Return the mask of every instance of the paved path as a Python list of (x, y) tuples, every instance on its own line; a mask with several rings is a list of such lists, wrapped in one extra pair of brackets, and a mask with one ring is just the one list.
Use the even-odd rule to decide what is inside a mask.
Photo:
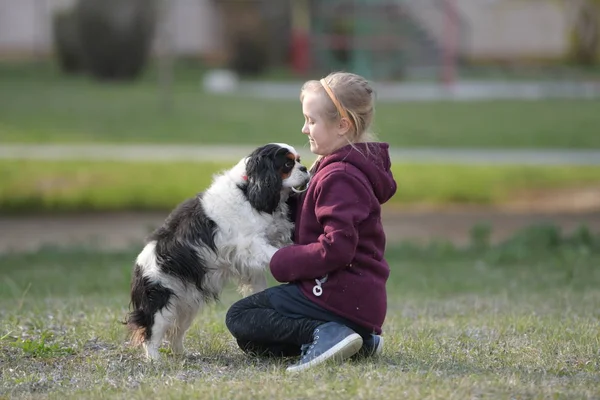
[[(600, 81), (596, 80), (582, 81), (528, 81), (480, 80), (463, 79), (450, 86), (441, 85), (437, 82), (374, 82), (373, 86), (377, 94), (377, 101), (461, 101), (514, 99), (523, 100), (536, 100), (553, 98), (596, 99), (600, 98)], [(297, 99), (302, 82), (242, 82), (236, 87), (231, 88), (238, 93), (252, 97), (282, 99)]]
[[(0, 144), (0, 159), (26, 159), (49, 160), (74, 159), (85, 160), (117, 160), (140, 161), (150, 160), (165, 161), (177, 160), (182, 161), (198, 161), (202, 160), (219, 161), (231, 161), (236, 160), (249, 153), (255, 146), (249, 145), (238, 146), (216, 145), (197, 146), (193, 145), (120, 145), (91, 144), (63, 145), (38, 145)], [(464, 149), (420, 148), (391, 148), (391, 159), (396, 162), (440, 162), (470, 164), (518, 164), (541, 165), (600, 165), (600, 150), (506, 149)], [(304, 144), (293, 145), (308, 158), (309, 151)]]

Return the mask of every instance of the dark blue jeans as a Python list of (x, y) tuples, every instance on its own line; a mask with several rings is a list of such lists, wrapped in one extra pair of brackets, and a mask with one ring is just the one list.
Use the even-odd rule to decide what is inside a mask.
[(312, 342), (314, 329), (326, 322), (336, 322), (346, 325), (364, 337), (368, 337), (370, 332), (335, 314), (318, 306), (303, 295), (297, 286), (292, 284), (286, 284), (273, 287), (242, 299), (232, 305), (226, 314), (226, 325), (242, 350), (249, 354), (267, 357), (288, 357), (300, 355), (300, 349), (302, 345)]

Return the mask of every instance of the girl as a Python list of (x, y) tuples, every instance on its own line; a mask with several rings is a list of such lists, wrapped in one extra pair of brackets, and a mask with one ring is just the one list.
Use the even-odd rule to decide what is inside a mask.
[(363, 77), (350, 73), (336, 72), (319, 81), (308, 81), (302, 86), (300, 98), (305, 121), (302, 132), (308, 136), (311, 151), (318, 156), (311, 170), (312, 178), (308, 190), (290, 203), (295, 222), (294, 244), (277, 250), (270, 262), (270, 270), (276, 280), (284, 283), (238, 301), (227, 311), (226, 324), (242, 350), (248, 353), (266, 356), (286, 356), (301, 355), (300, 360), (286, 371), (301, 371), (330, 359), (341, 361), (354, 356), (376, 356), (382, 351), (383, 339), (380, 335), (387, 308), (386, 283), (390, 270), (384, 256), (386, 239), (381, 220), (381, 205), (391, 198), (396, 190), (396, 183), (390, 170), (391, 163), (387, 143), (376, 143), (370, 129), (374, 111), (373, 90)]

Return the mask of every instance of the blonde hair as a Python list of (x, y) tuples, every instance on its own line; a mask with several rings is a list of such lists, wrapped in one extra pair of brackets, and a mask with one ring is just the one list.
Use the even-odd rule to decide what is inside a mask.
[[(374, 92), (368, 81), (360, 75), (346, 72), (334, 72), (320, 80), (310, 80), (303, 85), (300, 92), (300, 102), (304, 99), (305, 92), (321, 93), (325, 99), (325, 104), (322, 114), (331, 122), (338, 121), (342, 118), (348, 119), (351, 126), (350, 130), (345, 136), (351, 146), (355, 143), (376, 142), (377, 138), (371, 129), (374, 113)], [(318, 156), (313, 165), (313, 168), (322, 157)]]

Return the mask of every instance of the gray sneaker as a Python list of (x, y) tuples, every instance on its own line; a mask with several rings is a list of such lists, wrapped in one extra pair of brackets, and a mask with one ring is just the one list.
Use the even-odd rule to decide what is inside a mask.
[(357, 359), (372, 358), (378, 357), (381, 353), (383, 349), (384, 339), (382, 336), (371, 334), (369, 338), (363, 341), (363, 344), (361, 348), (351, 359)]
[(286, 372), (299, 372), (320, 364), (328, 360), (332, 359), (340, 362), (351, 357), (359, 351), (363, 343), (361, 336), (346, 326), (333, 322), (328, 322), (315, 329), (312, 343), (302, 346), (302, 354), (299, 362), (287, 368)]

